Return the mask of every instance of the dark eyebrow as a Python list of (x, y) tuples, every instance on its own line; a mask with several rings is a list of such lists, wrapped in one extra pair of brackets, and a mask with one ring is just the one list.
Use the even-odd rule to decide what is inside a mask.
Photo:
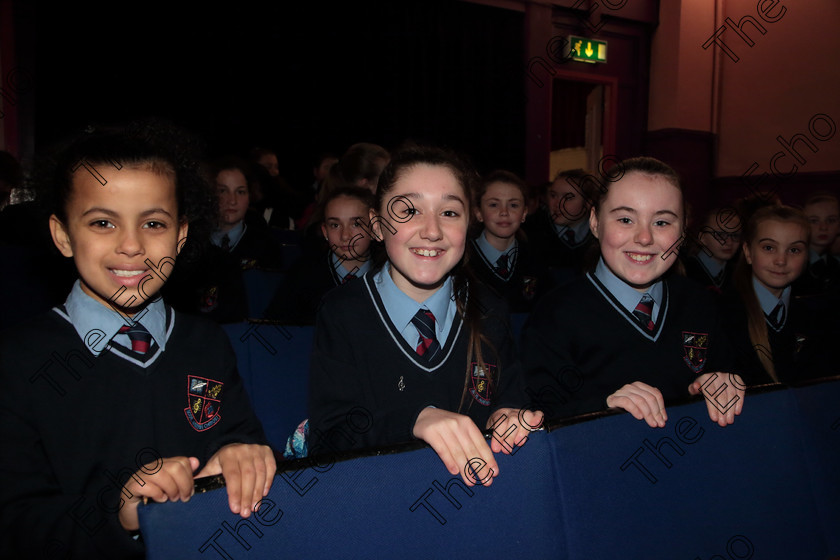
[[(450, 194), (446, 194), (441, 198), (445, 201), (453, 200), (461, 203), (462, 206), (467, 207), (462, 197), (456, 195)], [(410, 199), (420, 199), (424, 196), (420, 193), (414, 192), (409, 193), (405, 193), (398, 196), (404, 197)]]
[(620, 206), (613, 209), (609, 210), (609, 213), (620, 212), (629, 212), (636, 213), (636, 210), (632, 208), (624, 206)]
[[(82, 217), (95, 213), (101, 213), (111, 217), (119, 217), (118, 213), (110, 209), (99, 207), (93, 207), (83, 212)], [(162, 208), (153, 208), (143, 211), (139, 216), (144, 217), (156, 214), (163, 214), (169, 217), (172, 217), (169, 212)]]
[(656, 216), (665, 214), (673, 216), (675, 218), (679, 218), (679, 216), (674, 212), (670, 210), (659, 210), (661, 211), (657, 211), (654, 215)]

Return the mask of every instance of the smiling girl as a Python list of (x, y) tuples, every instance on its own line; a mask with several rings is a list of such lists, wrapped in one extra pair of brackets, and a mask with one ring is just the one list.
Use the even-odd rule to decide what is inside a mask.
[[(373, 233), (384, 242), (387, 259), (359, 280), (327, 295), (318, 314), (310, 377), (310, 453), (316, 455), (338, 450), (370, 448), (416, 439), (425, 440), (438, 454), (451, 474), (461, 474), (467, 484), (490, 484), (499, 471), (492, 452), (511, 452), (541, 420), (541, 412), (519, 411), (525, 399), (520, 385), (520, 368), (509, 331), (504, 303), (485, 289), (467, 279), (465, 249), (471, 208), (472, 172), (458, 157), (435, 148), (412, 148), (396, 154), (380, 177), (370, 221)], [(503, 443), (495, 439), (489, 447), (480, 431), (495, 424), (498, 434), (513, 430)], [(363, 416), (373, 419), (360, 427), (353, 419)], [(470, 465), (482, 465), (473, 473)]]
[(736, 272), (736, 285), (739, 297), (727, 302), (730, 327), (733, 339), (740, 343), (738, 358), (747, 384), (797, 380), (801, 378), (815, 377), (828, 372), (829, 324), (827, 314), (817, 298), (812, 301), (798, 299), (792, 286), (807, 267), (809, 242), (812, 232), (808, 217), (800, 210), (786, 206), (769, 206), (756, 211), (744, 229), (743, 254)]
[(509, 171), (493, 171), (481, 181), (476, 197), (478, 203), (474, 214), (483, 227), (481, 233), (472, 240), (475, 258), (473, 268), (477, 277), (509, 302), (512, 312), (528, 312), (544, 289), (547, 272), (541, 262), (532, 252), (528, 243), (519, 237), (520, 226), (525, 222), (527, 214), (526, 201), (527, 187), (519, 177)]
[(626, 160), (619, 165), (616, 178), (591, 209), (590, 228), (600, 244), (600, 260), (593, 272), (548, 294), (534, 312), (523, 334), (523, 356), (532, 396), (550, 419), (612, 408), (622, 408), (652, 427), (664, 427), (667, 417), (665, 402), (698, 393), (716, 394), (717, 403), (707, 401), (710, 419), (722, 426), (732, 423), (743, 405), (743, 384), (733, 372), (729, 348), (721, 332), (716, 305), (710, 294), (686, 278), (667, 274), (676, 261), (676, 251), (684, 230), (685, 215), (682, 190), (677, 175), (669, 166), (655, 159), (642, 157)]

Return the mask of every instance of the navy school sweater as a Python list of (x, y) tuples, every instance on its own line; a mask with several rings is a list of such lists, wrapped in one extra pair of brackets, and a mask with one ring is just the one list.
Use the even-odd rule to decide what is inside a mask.
[[(370, 272), (363, 277), (327, 294), (318, 313), (310, 371), (310, 455), (330, 454), (339, 451), (383, 446), (413, 440), (413, 427), (419, 413), (429, 405), (457, 413), (464, 392), (469, 328), (457, 315), (442, 349), (430, 363), (423, 362), (389, 319), (373, 281), (374, 272)], [(520, 408), (525, 404), (520, 365), (516, 356), (505, 303), (480, 284), (476, 294), (487, 315), (482, 322), (482, 332), (496, 350), (483, 346), (484, 359), (495, 382), (492, 392), (482, 372), (471, 364), (471, 377), (461, 413), (469, 415), (480, 429), (484, 430), (490, 413), (502, 407)]]
[(522, 353), (529, 396), (546, 414), (547, 419), (557, 419), (607, 409), (606, 398), (626, 384), (640, 381), (659, 389), (666, 401), (689, 396), (687, 388), (700, 374), (715, 372), (736, 373), (731, 348), (722, 327), (714, 297), (690, 280), (679, 276), (672, 276), (664, 281), (663, 301), (654, 333), (650, 334), (643, 330), (634, 317), (619, 304), (593, 274), (588, 274), (547, 294), (525, 325), (522, 336)]
[(263, 430), (252, 410), (237, 370), (234, 353), (224, 332), (209, 321), (177, 313), (167, 307), (168, 342), (162, 353), (154, 343), (149, 353), (158, 355), (146, 369), (122, 357), (133, 353), (115, 344), (96, 358), (87, 348), (63, 312), (57, 308), (12, 331), (0, 333), (0, 442), (0, 558), (143, 558), (143, 547), (118, 524), (122, 485), (144, 464), (175, 456), (197, 456), (202, 468), (211, 455), (228, 442), (267, 443)]
[(476, 277), (483, 282), (508, 303), (512, 312), (517, 313), (529, 312), (541, 296), (548, 291), (548, 271), (540, 259), (533, 252), (529, 243), (521, 241), (517, 243), (516, 257), (513, 268), (507, 277), (503, 277), (497, 273), (495, 263), (491, 263), (481, 251), (474, 238), (470, 263)]

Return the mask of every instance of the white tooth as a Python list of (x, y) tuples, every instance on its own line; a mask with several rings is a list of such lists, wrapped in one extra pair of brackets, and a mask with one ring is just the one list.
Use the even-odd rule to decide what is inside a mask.
[(122, 270), (112, 269), (112, 272), (116, 275), (122, 277), (131, 277), (143, 274), (144, 271), (128, 271)]

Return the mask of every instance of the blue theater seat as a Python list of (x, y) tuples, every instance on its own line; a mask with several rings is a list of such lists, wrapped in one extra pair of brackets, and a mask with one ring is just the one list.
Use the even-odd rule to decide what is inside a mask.
[(249, 269), (242, 272), (243, 280), (245, 287), (248, 302), (249, 318), (256, 319), (262, 318), (275, 293), (284, 280), (285, 276), (283, 272), (257, 269)]
[(416, 558), (556, 558), (560, 559), (757, 558), (825, 558), (840, 554), (838, 534), (840, 451), (839, 380), (810, 386), (748, 395), (744, 411), (733, 426), (721, 428), (709, 421), (705, 402), (670, 407), (668, 426), (656, 430), (626, 414), (595, 415), (595, 419), (532, 434), (528, 442), (512, 456), (499, 455), (499, 476), (490, 487), (467, 488), (450, 475), (430, 448), (335, 462), (327, 456), (319, 465), (298, 461), (276, 477), (271, 491), (254, 516), (244, 521), (229, 512), (224, 488), (196, 495), (188, 502), (141, 505), (140, 520), (148, 558), (399, 558), (405, 560)]
[(231, 341), (237, 356), (237, 364), (255, 411), (262, 423), (272, 447), (282, 452), (288, 438), (300, 422), (308, 417), (307, 407), (308, 393), (308, 368), (315, 327), (288, 327), (267, 323), (253, 322), (223, 326)]

